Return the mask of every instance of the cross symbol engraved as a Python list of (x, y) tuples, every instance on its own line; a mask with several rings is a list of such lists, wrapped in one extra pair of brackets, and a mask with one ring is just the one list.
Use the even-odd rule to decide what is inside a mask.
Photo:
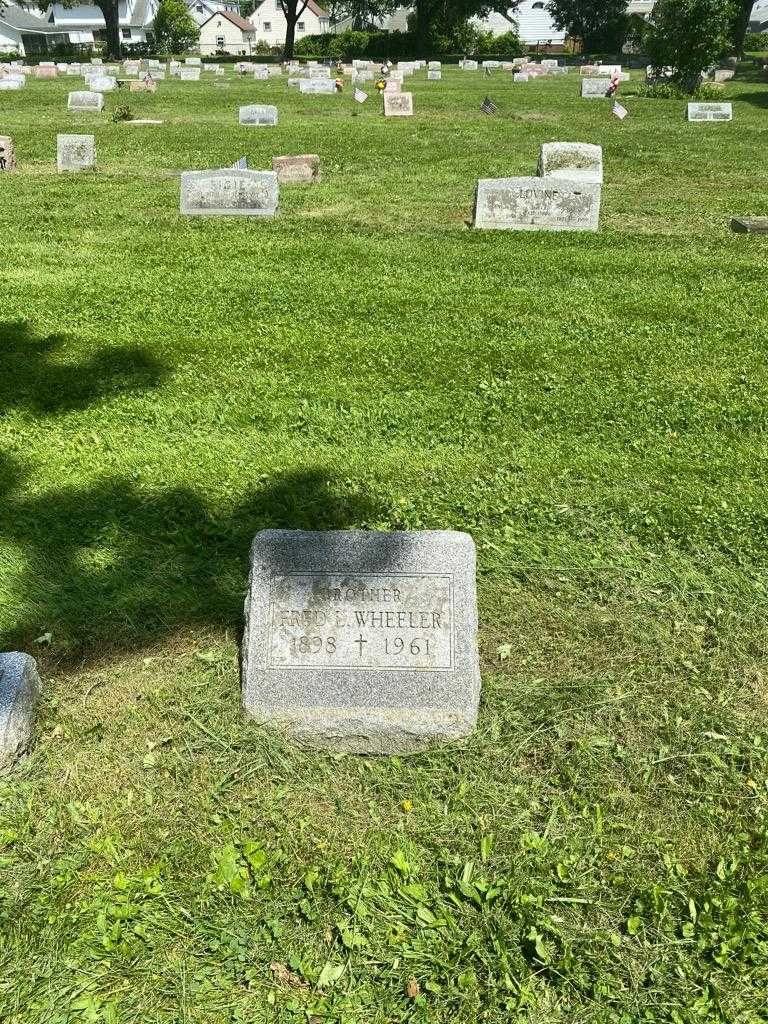
[(359, 645), (359, 656), (361, 659), (362, 655), (363, 645), (369, 641), (363, 639), (362, 634), (360, 634), (358, 639), (354, 642)]

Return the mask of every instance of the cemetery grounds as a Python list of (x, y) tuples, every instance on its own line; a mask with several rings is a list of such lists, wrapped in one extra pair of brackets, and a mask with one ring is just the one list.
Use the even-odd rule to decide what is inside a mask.
[[(9, 1024), (295, 1022), (756, 1022), (768, 1020), (768, 728), (766, 724), (766, 237), (730, 234), (730, 216), (768, 214), (763, 160), (768, 92), (745, 65), (723, 92), (735, 104), (732, 124), (687, 125), (682, 102), (634, 97), (638, 80), (622, 85), (623, 123), (600, 101), (581, 101), (577, 75), (523, 83), (445, 68), (442, 83), (413, 76), (414, 118), (384, 121), (378, 98), (300, 96), (280, 80), (161, 81), (156, 95), (109, 95), (104, 116), (68, 115), (65, 96), (79, 80), (36, 81), (0, 97), (0, 131), (13, 136), (21, 169), (0, 179), (3, 252), (0, 268), (0, 630), (3, 646), (37, 656), (46, 687), (32, 755), (0, 782), (0, 1020)], [(337, 756), (294, 750), (240, 717), (238, 651), (250, 539), (260, 528), (465, 529), (477, 541), (483, 695), (478, 730), (466, 744), (405, 758)], [(481, 232), (468, 229), (477, 178), (534, 174), (540, 142), (571, 139), (603, 145), (606, 176), (599, 234)], [(243, 154), (256, 170), (281, 153), (320, 153), (324, 180), (315, 186), (283, 186), (276, 220), (180, 218), (179, 171), (232, 165)], [(56, 135), (69, 130), (96, 134), (98, 173), (56, 176)], [(236, 107), (253, 101), (278, 104), (277, 128), (240, 128)], [(110, 121), (117, 101), (164, 125), (143, 128)], [(500, 109), (490, 118), (478, 109), (488, 94)]]

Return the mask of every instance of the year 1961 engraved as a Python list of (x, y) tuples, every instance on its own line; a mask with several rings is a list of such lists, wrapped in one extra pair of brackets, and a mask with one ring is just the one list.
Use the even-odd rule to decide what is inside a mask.
[(445, 671), (453, 668), (453, 580), (449, 574), (351, 574), (315, 572), (287, 574), (274, 578), (271, 583), (267, 644), (267, 666), (273, 668), (340, 668), (394, 670)]

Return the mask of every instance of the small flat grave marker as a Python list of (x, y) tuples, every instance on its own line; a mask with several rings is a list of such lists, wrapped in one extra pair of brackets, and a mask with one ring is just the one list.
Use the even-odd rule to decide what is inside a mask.
[(277, 174), (279, 184), (308, 183), (317, 183), (320, 179), (320, 159), (318, 155), (312, 154), (306, 154), (295, 156), (277, 156), (272, 158), (272, 169)]
[(376, 753), (408, 752), (467, 736), (475, 726), (480, 688), (477, 637), (474, 541), (466, 534), (447, 531), (402, 532), (265, 530), (253, 542), (243, 650), (243, 704), (246, 712), (261, 722), (274, 725), (300, 743), (333, 750)]
[(687, 120), (690, 122), (714, 122), (731, 121), (733, 117), (732, 108), (732, 103), (717, 103), (691, 102), (687, 104)]
[[(732, 232), (740, 233), (768, 234), (768, 217), (757, 217), (755, 218), (732, 218), (730, 224)], [(0, 139), (0, 144), (2, 143), (2, 139)]]

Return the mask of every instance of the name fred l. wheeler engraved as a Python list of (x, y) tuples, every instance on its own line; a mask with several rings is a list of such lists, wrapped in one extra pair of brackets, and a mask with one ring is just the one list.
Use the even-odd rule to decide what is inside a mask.
[(445, 670), (453, 668), (453, 638), (452, 577), (448, 575), (368, 574), (351, 576), (329, 573), (292, 573), (273, 579), (270, 596), (267, 654), (269, 668), (356, 667), (387, 670), (400, 669)]

